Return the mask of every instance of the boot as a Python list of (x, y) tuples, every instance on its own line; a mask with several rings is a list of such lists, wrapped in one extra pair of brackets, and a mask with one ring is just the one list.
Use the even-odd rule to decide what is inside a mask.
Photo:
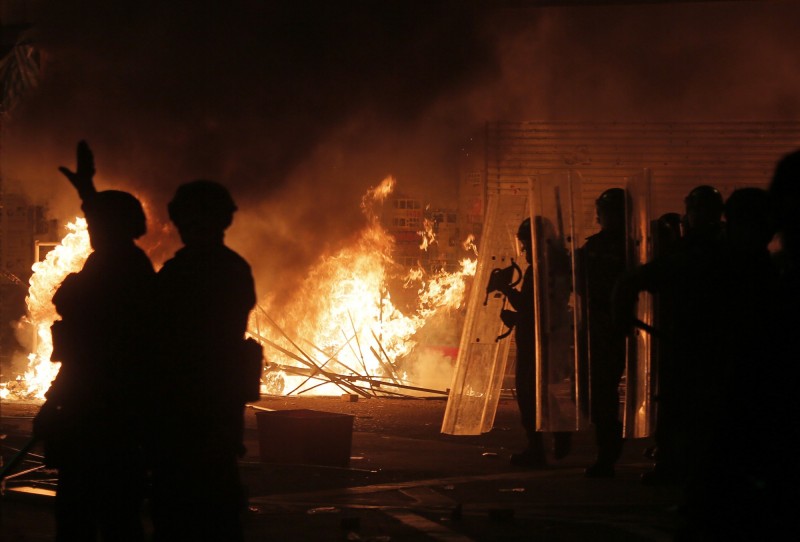
[(572, 438), (572, 432), (554, 432), (553, 435), (554, 445), (553, 452), (555, 459), (560, 460), (566, 457), (571, 452)]
[(612, 423), (595, 425), (597, 452), (597, 460), (585, 470), (585, 476), (589, 478), (610, 478), (615, 476), (615, 471), (614, 467), (620, 456), (622, 451), (622, 424), (617, 421)]

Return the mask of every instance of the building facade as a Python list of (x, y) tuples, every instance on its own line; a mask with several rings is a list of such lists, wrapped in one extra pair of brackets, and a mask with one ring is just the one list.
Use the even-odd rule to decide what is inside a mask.
[(45, 206), (31, 204), (24, 195), (17, 193), (3, 193), (0, 202), (0, 361), (7, 361), (17, 347), (13, 324), (23, 317), (26, 311), (25, 301), (33, 264), (44, 257), (48, 248), (54, 246), (63, 235), (56, 220), (47, 218), (47, 210)]

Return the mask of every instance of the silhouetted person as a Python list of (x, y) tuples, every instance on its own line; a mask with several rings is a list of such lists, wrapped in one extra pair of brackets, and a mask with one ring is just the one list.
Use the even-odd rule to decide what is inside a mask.
[[(682, 480), (686, 473), (686, 436), (684, 430), (684, 416), (691, 416), (690, 412), (684, 412), (681, 416), (674, 414), (675, 402), (680, 400), (682, 380), (692, 376), (675, 368), (681, 361), (676, 359), (674, 339), (675, 319), (683, 317), (675, 306), (676, 296), (668, 292), (656, 296), (659, 307), (657, 327), (663, 331), (657, 340), (658, 364), (658, 410), (655, 427), (656, 463), (652, 472), (644, 473), (641, 481), (646, 484), (670, 483)], [(684, 233), (665, 250), (660, 246), (655, 258), (657, 266), (666, 261), (666, 270), (674, 265), (683, 266), (696, 256), (703, 258), (707, 246), (709, 255), (719, 254), (723, 236), (722, 217), (724, 205), (722, 195), (716, 188), (703, 184), (691, 190), (684, 200), (685, 208), (681, 226)], [(670, 218), (670, 230), (675, 231), (674, 218)], [(680, 283), (664, 287), (669, 292), (671, 287), (680, 288)], [(654, 279), (658, 282), (664, 282), (667, 277)]]
[(722, 217), (724, 202), (719, 190), (707, 185), (701, 185), (692, 190), (685, 199), (684, 234), (670, 254), (660, 255), (622, 278), (615, 288), (615, 317), (621, 326), (630, 325), (639, 291), (647, 291), (657, 296), (660, 302), (669, 304), (659, 323), (659, 377), (656, 463), (653, 472), (643, 475), (642, 483), (653, 484), (684, 481), (696, 464), (699, 450), (707, 448), (709, 436), (703, 425), (711, 422), (704, 416), (713, 401), (706, 392), (713, 384), (722, 356), (725, 337), (726, 261)]
[(133, 242), (146, 232), (145, 216), (138, 200), (128, 193), (113, 190), (96, 192), (93, 184), (94, 166), (91, 152), (85, 141), (78, 144), (76, 173), (60, 168), (81, 195), (93, 251), (80, 271), (67, 276), (52, 299), (61, 320), (53, 326), (53, 360), (62, 362), (61, 369), (46, 395), (47, 399), (34, 423), (34, 434), (44, 440), (47, 465), (58, 469), (58, 484), (55, 502), (56, 540), (70, 542), (102, 540), (111, 542), (142, 540), (144, 535), (140, 516), (145, 478), (143, 451), (144, 420), (140, 412), (141, 399), (152, 376), (149, 364), (151, 353), (152, 291), (155, 273), (148, 257)]
[(224, 232), (231, 224), (236, 207), (227, 189), (216, 182), (200, 180), (181, 185), (167, 208), (185, 246), (159, 270), (157, 278), (157, 304), (161, 342), (161, 376), (164, 389), (161, 399), (161, 423), (153, 473), (154, 493), (153, 514), (155, 539), (161, 541), (194, 540), (237, 541), (243, 537), (240, 521), (244, 500), (238, 469), (238, 458), (243, 452), (243, 420), (246, 398), (241, 388), (243, 343), (249, 314), (256, 301), (251, 269), (247, 262), (224, 244)]
[[(659, 415), (661, 408), (659, 403), (662, 389), (668, 390), (672, 386), (673, 376), (670, 372), (669, 345), (661, 334), (652, 335), (651, 384), (657, 409), (655, 418), (653, 435), (655, 446), (649, 449), (647, 455), (652, 458), (656, 458), (659, 452), (659, 443), (669, 439), (674, 428), (670, 427), (671, 418)], [(653, 229), (653, 258), (658, 260), (670, 257), (680, 248), (683, 228), (683, 217), (680, 213), (670, 212), (662, 215), (655, 221)], [(653, 299), (653, 327), (658, 330), (667, 325), (671, 325), (674, 317), (674, 307), (670, 297), (657, 295)], [(657, 472), (648, 472), (642, 475), (643, 484), (661, 483), (669, 480), (661, 480), (662, 468)]]
[(626, 339), (624, 334), (613, 325), (611, 302), (611, 294), (616, 281), (626, 272), (626, 191), (620, 188), (612, 188), (602, 193), (595, 202), (597, 219), (601, 228), (599, 232), (589, 237), (578, 252), (579, 274), (586, 313), (585, 322), (588, 328), (588, 368), (591, 420), (594, 426), (597, 455), (595, 462), (584, 470), (587, 477), (613, 477), (615, 473), (614, 467), (622, 452), (623, 438), (623, 427), (620, 418), (619, 384), (625, 369), (626, 357)]
[[(520, 412), (521, 422), (527, 437), (527, 447), (522, 452), (512, 455), (511, 460), (512, 465), (536, 468), (543, 468), (547, 466), (546, 454), (543, 433), (537, 430), (536, 416), (537, 400), (536, 357), (533, 272), (532, 261), (532, 235), (531, 222), (528, 217), (520, 225), (517, 236), (522, 246), (528, 266), (524, 273), (522, 283), (519, 290), (509, 285), (501, 290), (507, 297), (510, 305), (514, 310), (504, 310), (502, 314), (503, 321), (510, 327), (515, 326), (516, 356), (515, 378), (516, 398)], [(553, 436), (554, 440), (554, 454), (557, 459), (565, 457), (569, 452), (571, 444), (571, 432), (554, 432)]]
[(797, 506), (800, 501), (800, 478), (797, 467), (795, 443), (799, 438), (797, 421), (800, 416), (800, 402), (798, 390), (800, 379), (800, 344), (798, 307), (800, 307), (800, 149), (782, 157), (777, 163), (769, 188), (772, 213), (779, 236), (781, 248), (776, 257), (780, 275), (780, 298), (779, 311), (780, 317), (778, 349), (779, 353), (773, 367), (774, 375), (769, 397), (772, 414), (766, 421), (771, 438), (765, 443), (771, 455), (766, 471), (767, 481), (766, 488), (770, 510), (769, 517), (774, 528), (768, 532), (773, 535), (785, 533), (786, 539), (798, 537)]
[(759, 187), (735, 190), (725, 203), (726, 231), (726, 255), (723, 272), (716, 276), (725, 284), (725, 295), (721, 297), (722, 309), (720, 315), (724, 331), (715, 373), (704, 392), (707, 401), (696, 415), (706, 419), (707, 448), (694, 448), (697, 466), (687, 484), (685, 506), (692, 531), (719, 540), (743, 539), (748, 540), (763, 539), (768, 509), (765, 490), (767, 483), (765, 470), (767, 463), (776, 459), (770, 448), (769, 419), (775, 415), (769, 397), (773, 394), (778, 339), (778, 273), (769, 253), (768, 246), (775, 232), (767, 192)]

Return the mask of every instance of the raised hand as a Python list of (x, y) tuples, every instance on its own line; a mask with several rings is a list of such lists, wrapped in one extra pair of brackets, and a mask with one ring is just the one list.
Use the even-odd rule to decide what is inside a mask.
[(93, 154), (86, 141), (82, 140), (77, 144), (76, 161), (76, 171), (74, 172), (65, 167), (59, 167), (59, 171), (64, 175), (77, 190), (80, 197), (85, 201), (96, 193), (96, 189), (93, 180), (95, 169)]

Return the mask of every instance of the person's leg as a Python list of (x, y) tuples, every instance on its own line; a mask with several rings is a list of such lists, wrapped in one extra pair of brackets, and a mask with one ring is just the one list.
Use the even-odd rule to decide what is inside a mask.
[(555, 459), (559, 460), (565, 458), (570, 453), (572, 444), (572, 433), (560, 431), (553, 433), (553, 439), (554, 443), (553, 452)]
[(619, 404), (618, 381), (596, 371), (592, 385), (592, 420), (594, 424), (597, 452), (596, 461), (585, 470), (586, 477), (614, 477), (614, 467), (622, 452), (623, 435), (623, 427), (619, 419)]
[(535, 368), (532, 363), (525, 363), (522, 357), (518, 355), (516, 370), (516, 396), (522, 425), (525, 431), (527, 440), (527, 448), (520, 453), (511, 455), (511, 463), (515, 465), (537, 468), (546, 466), (546, 459), (543, 434), (536, 430), (536, 397)]
[(622, 452), (622, 423), (617, 420), (602, 419), (595, 422), (595, 437), (597, 449), (597, 454), (595, 462), (586, 469), (585, 474), (588, 477), (613, 477), (615, 473), (614, 468)]

